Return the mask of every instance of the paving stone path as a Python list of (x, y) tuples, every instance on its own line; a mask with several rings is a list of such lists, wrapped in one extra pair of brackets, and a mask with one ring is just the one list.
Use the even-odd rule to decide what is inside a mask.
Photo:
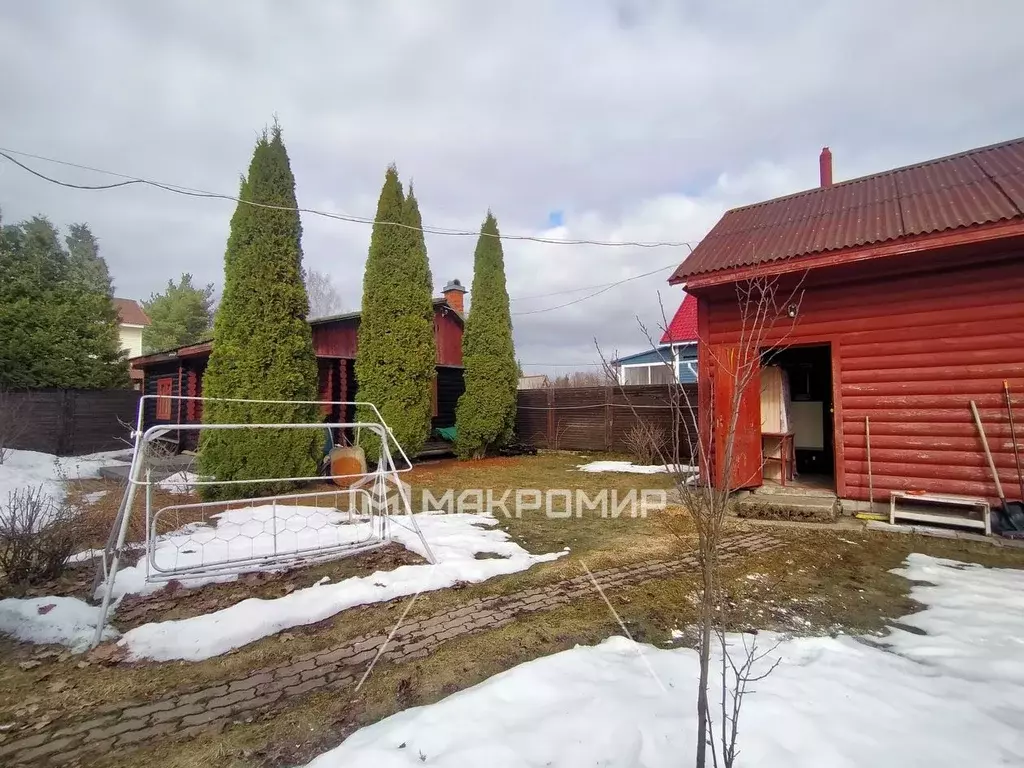
[[(353, 688), (383, 645), (380, 661), (403, 662), (424, 658), (447, 640), (504, 626), (522, 615), (552, 609), (595, 594), (594, 582), (584, 575), (507, 595), (478, 598), (446, 612), (402, 624), (388, 641), (388, 631), (357, 637), (340, 646), (294, 657), (286, 664), (255, 670), (245, 677), (172, 694), (149, 701), (121, 701), (92, 711), (86, 718), (65, 719), (31, 735), (0, 744), (0, 764), (62, 764), (87, 759), (89, 753), (106, 751), (171, 735), (185, 738), (205, 729), (253, 715), (318, 690)], [(594, 580), (605, 591), (696, 569), (696, 552), (678, 559), (611, 568), (593, 573)], [(720, 545), (724, 563), (743, 554), (769, 551), (784, 545), (780, 540), (759, 531), (730, 536)]]

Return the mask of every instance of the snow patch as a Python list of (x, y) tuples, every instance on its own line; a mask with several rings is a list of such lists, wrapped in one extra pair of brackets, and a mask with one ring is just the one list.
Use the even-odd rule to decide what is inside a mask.
[(175, 495), (188, 494), (191, 492), (199, 478), (196, 474), (186, 471), (180, 471), (171, 475), (158, 483), (158, 487), (163, 490)]
[[(44, 644), (61, 644), (76, 652), (87, 650), (93, 638), (100, 611), (99, 606), (91, 606), (76, 598), (66, 597), (40, 597), (27, 599), (11, 598), (0, 600), (0, 632), (21, 641)], [(107, 626), (104, 631), (103, 639), (115, 638), (118, 633), (113, 627)]]
[(60, 477), (61, 473), (69, 480), (95, 478), (99, 476), (99, 470), (106, 466), (126, 465), (130, 462), (125, 460), (125, 451), (104, 452), (80, 456), (62, 457), (40, 452), (20, 450), (12, 450), (0, 468), (0, 504), (6, 503), (10, 492), (30, 487), (42, 486), (45, 494), (58, 503), (64, 499), (65, 493)]
[[(745, 701), (741, 717), (738, 766), (765, 768), (871, 767), (882, 768), (1024, 765), (1024, 653), (1024, 572), (971, 566), (914, 554), (898, 573), (933, 585), (914, 585), (911, 596), (928, 607), (901, 620), (903, 624), (926, 630), (928, 635), (896, 630), (887, 638), (818, 637), (789, 639), (763, 632), (757, 635), (760, 650), (782, 641), (763, 665), (781, 658), (780, 666)], [(411, 768), (425, 763), (436, 768), (472, 765), (511, 767), (543, 765), (657, 768), (693, 764), (696, 720), (692, 702), (699, 672), (697, 653), (687, 649), (659, 649), (615, 637), (593, 647), (580, 647), (523, 664), (429, 706), (409, 709), (356, 732), (341, 745), (310, 762), (308, 768)], [(742, 653), (742, 636), (727, 636), (734, 652)], [(716, 690), (718, 663), (712, 662), (711, 691)]]
[[(525, 570), (537, 563), (552, 561), (564, 555), (565, 551), (534, 556), (511, 540), (506, 532), (496, 527), (498, 520), (488, 515), (422, 513), (415, 517), (437, 561), (434, 565), (404, 565), (394, 569), (297, 590), (281, 598), (267, 600), (252, 598), (213, 613), (182, 620), (151, 623), (127, 631), (120, 642), (134, 659), (197, 661), (209, 658), (292, 627), (318, 622), (352, 607), (450, 587), (460, 582), (477, 583), (496, 576)], [(276, 510), (266, 505), (222, 513), (216, 529), (205, 525), (161, 540), (155, 555), (158, 563), (171, 562), (171, 558), (199, 558), (229, 554), (235, 559), (274, 546), (267, 521), (273, 519)], [(367, 534), (366, 524), (335, 524), (341, 513), (307, 507), (277, 507), (279, 545), (292, 526), (291, 536), (283, 543), (289, 546), (316, 532), (325, 537), (322, 541), (358, 540)], [(145, 564), (118, 572), (114, 594), (159, 589), (161, 585), (145, 585)], [(425, 557), (421, 542), (404, 518), (396, 517), (391, 520), (392, 540)], [(217, 531), (222, 533), (229, 528), (240, 534), (226, 544), (213, 539)], [(307, 527), (314, 514), (323, 517), (324, 527), (314, 530)], [(212, 580), (182, 580), (185, 587)], [(477, 553), (491, 553), (499, 557), (477, 559)]]
[(596, 461), (585, 464), (577, 465), (576, 470), (586, 472), (612, 472), (646, 474), (671, 473), (696, 473), (699, 468), (688, 465), (637, 465), (627, 461)]

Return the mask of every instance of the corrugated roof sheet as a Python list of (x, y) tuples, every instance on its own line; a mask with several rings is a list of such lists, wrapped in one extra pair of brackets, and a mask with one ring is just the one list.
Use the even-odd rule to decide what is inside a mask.
[(698, 337), (697, 314), (697, 300), (686, 294), (660, 341), (661, 344), (683, 343), (696, 341)]
[(900, 238), (1004, 221), (1024, 217), (1024, 137), (1009, 141), (784, 197), (728, 211), (669, 279), (674, 283), (703, 273), (880, 243)]

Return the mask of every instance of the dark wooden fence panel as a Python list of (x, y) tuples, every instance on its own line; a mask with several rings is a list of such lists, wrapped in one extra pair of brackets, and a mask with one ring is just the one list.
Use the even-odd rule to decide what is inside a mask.
[(573, 450), (626, 451), (628, 447), (624, 439), (631, 428), (641, 421), (646, 421), (664, 428), (666, 439), (670, 439), (673, 422), (672, 410), (674, 400), (673, 389), (677, 387), (675, 400), (686, 412), (686, 418), (679, 420), (680, 460), (690, 461), (689, 446), (696, 438), (695, 411), (686, 409), (687, 401), (695, 410), (697, 401), (697, 388), (695, 384), (678, 384), (617, 387), (554, 388), (519, 391), (516, 426), (519, 439), (542, 448)]
[(43, 389), (20, 392), (5, 393), (5, 407), (12, 408), (17, 415), (17, 427), (11, 448), (38, 451), (64, 456), (77, 455), (128, 447), (124, 441), (129, 435), (122, 423), (135, 425), (140, 393), (132, 390), (73, 390)]

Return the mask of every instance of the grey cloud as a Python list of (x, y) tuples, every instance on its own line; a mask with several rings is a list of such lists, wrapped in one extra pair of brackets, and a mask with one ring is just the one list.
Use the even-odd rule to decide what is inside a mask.
[[(67, 3), (0, 0), (0, 102), (4, 107), (0, 145), (191, 186), (234, 194), (257, 131), (277, 113), (284, 128), (302, 205), (372, 216), (385, 166), (395, 160), (405, 180), (414, 179), (426, 223), (475, 230), (490, 206), (504, 232), (537, 233), (553, 208), (566, 211), (565, 237), (698, 240), (725, 208), (815, 184), (818, 148), (830, 144), (841, 179), (1013, 136), (1021, 130), (1024, 105), (1006, 95), (1007, 76), (1024, 64), (1017, 37), (1024, 11), (1018, 4), (933, 2), (670, 2), (666, 0), (567, 0), (290, 3), (264, 1)], [(121, 292), (142, 297), (185, 269), (204, 281), (218, 281), (231, 204), (136, 190), (95, 193), (59, 189), (0, 162), (0, 206), (8, 220), (43, 211), (62, 224), (87, 219), (99, 238)], [(659, 289), (672, 312), (681, 295), (655, 275), (562, 310), (515, 318), (519, 357), (540, 362), (592, 362), (592, 337), (623, 353), (644, 345), (632, 315), (654, 324)], [(508, 241), (505, 247), (512, 296), (605, 282), (652, 269), (681, 255), (673, 251), (544, 246)], [(349, 305), (358, 306), (369, 227), (305, 216), (304, 248), (308, 265), (332, 273)], [(474, 239), (427, 237), (437, 287), (452, 276), (470, 283)], [(69, 180), (95, 183), (103, 178), (46, 164), (41, 169)], [(513, 311), (553, 306), (574, 295), (514, 303)]]

